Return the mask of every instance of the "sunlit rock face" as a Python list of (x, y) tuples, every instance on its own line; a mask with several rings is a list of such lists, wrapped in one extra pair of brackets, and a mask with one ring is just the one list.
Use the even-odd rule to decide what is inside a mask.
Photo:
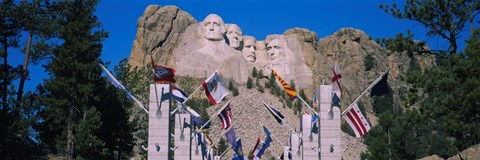
[[(198, 78), (206, 78), (222, 66), (220, 73), (223, 79), (238, 82), (240, 92), (239, 96), (231, 97), (236, 122), (235, 127), (238, 137), (257, 137), (257, 133), (264, 132), (258, 127), (251, 127), (259, 121), (264, 122), (270, 126), (277, 126), (271, 128), (272, 133), (279, 136), (282, 141), (286, 142), (288, 138), (287, 132), (270, 117), (265, 116), (264, 109), (261, 105), (263, 101), (276, 107), (284, 114), (286, 118), (294, 127), (298, 127), (298, 118), (289, 107), (282, 107), (284, 103), (268, 92), (261, 93), (254, 89), (241, 88), (247, 81), (254, 67), (262, 71), (264, 79), (269, 77), (273, 68), (287, 83), (294, 81), (297, 90), (304, 89), (307, 95), (311, 99), (313, 91), (322, 84), (329, 85), (333, 74), (332, 68), (335, 58), (339, 65), (342, 76), (342, 110), (346, 108), (362, 91), (386, 69), (390, 68), (388, 80), (394, 94), (394, 103), (401, 105), (401, 92), (408, 90), (408, 86), (402, 81), (397, 79), (405, 76), (412, 64), (423, 69), (434, 66), (435, 57), (428, 55), (415, 55), (409, 58), (406, 53), (391, 52), (383, 48), (361, 30), (352, 28), (342, 28), (330, 35), (324, 35), (320, 37), (313, 31), (303, 28), (291, 28), (280, 34), (272, 34), (265, 37), (253, 37), (248, 35), (249, 31), (241, 29), (242, 24), (226, 23), (235, 20), (224, 20), (221, 15), (211, 14), (199, 22), (186, 12), (174, 6), (165, 6), (151, 5), (145, 9), (144, 14), (138, 19), (136, 36), (128, 63), (133, 66), (149, 66), (151, 56), (157, 65), (162, 65), (174, 68), (177, 76), (186, 76)], [(371, 102), (368, 96), (364, 96), (360, 99), (366, 108), (366, 116), (370, 121), (373, 127), (376, 123), (376, 117), (372, 111)], [(253, 148), (254, 139), (244, 141), (246, 148)], [(277, 144), (272, 147), (278, 154), (283, 147)], [(219, 134), (219, 130), (213, 129), (213, 133)], [(215, 112), (211, 108), (210, 113)]]
[[(332, 68), (334, 59), (338, 61), (342, 76), (342, 89), (347, 92), (342, 99), (347, 102), (354, 99), (377, 77), (386, 69), (390, 68), (389, 80), (397, 83), (392, 86), (396, 95), (407, 86), (396, 78), (404, 76), (413, 62), (423, 69), (433, 66), (435, 57), (423, 55), (410, 58), (406, 54), (393, 52), (384, 49), (361, 30), (352, 28), (342, 28), (330, 35), (321, 38), (314, 32), (304, 28), (294, 28), (286, 30), (283, 34), (272, 34), (265, 37), (256, 37), (249, 36), (247, 31), (241, 29), (241, 24), (225, 23), (225, 21), (231, 22), (234, 20), (224, 20), (221, 15), (211, 14), (205, 17), (202, 21), (198, 22), (189, 14), (174, 6), (164, 6), (152, 5), (146, 8), (144, 15), (140, 17), (137, 23), (137, 32), (128, 64), (135, 66), (146, 66), (150, 64), (150, 55), (154, 60), (156, 64), (172, 67), (177, 71), (175, 75), (202, 78), (206, 78), (219, 68), (223, 66), (220, 72), (223, 78), (232, 80), (244, 85), (252, 71), (253, 67), (262, 71), (264, 77), (270, 76), (272, 68), (288, 83), (294, 81), (297, 88), (305, 89), (306, 93), (311, 95), (314, 89), (322, 84), (331, 84)], [(369, 100), (364, 100), (369, 105)], [(399, 101), (400, 97), (394, 100)]]

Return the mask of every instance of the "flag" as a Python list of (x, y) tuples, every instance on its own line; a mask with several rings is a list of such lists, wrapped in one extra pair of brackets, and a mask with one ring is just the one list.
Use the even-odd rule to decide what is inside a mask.
[(117, 88), (122, 90), (125, 91), (126, 94), (128, 98), (134, 100), (137, 105), (143, 109), (148, 113), (148, 112), (140, 101), (131, 94), (120, 82), (120, 81), (117, 80), (104, 66), (100, 64), (100, 66), (105, 73), (107, 74), (107, 78), (110, 82), (113, 85)]
[(205, 125), (205, 120), (204, 122), (200, 117), (191, 116), (191, 118), (193, 122), (194, 126), (198, 127), (199, 128), (204, 125), (206, 126), (203, 128), (205, 129), (209, 129), (210, 127), (210, 125), (209, 124)]
[(230, 127), (232, 123), (231, 113), (230, 102), (220, 113), (218, 116), (222, 123), (222, 128), (225, 129), (229, 128)]
[(316, 93), (314, 89), (313, 94), (314, 92), (312, 99), (312, 106), (315, 106), (316, 102)]
[(202, 156), (204, 157), (208, 157), (208, 149), (207, 149), (205, 137), (203, 133), (199, 132), (197, 134), (197, 141), (199, 146), (200, 144), (201, 148)]
[(372, 88), (370, 96), (380, 96), (385, 94), (390, 93), (387, 80), (388, 76), (388, 70), (382, 77), (380, 81), (376, 84)]
[(190, 124), (185, 121), (184, 120), (183, 128), (190, 128), (192, 126)]
[(200, 114), (194, 110), (190, 107), (188, 106), (184, 106), (186, 105), (180, 103), (178, 104), (180, 108), (179, 107), (179, 111), (189, 113), (191, 116), (196, 117), (200, 117)]
[(259, 137), (258, 136), (257, 141), (252, 152), (252, 154), (253, 160), (258, 160), (260, 159), (262, 155), (258, 153), (260, 152), (259, 151), (263, 148), (262, 145), (263, 147), (263, 142), (261, 141)]
[(188, 94), (187, 94), (183, 91), (177, 87), (173, 85), (171, 85), (173, 98), (178, 102), (183, 104), (188, 97)]
[(239, 160), (243, 160), (244, 158), (242, 147), (241, 138), (238, 138), (234, 146), (233, 144), (232, 147), (235, 152), (236, 153)]
[(264, 154), (265, 150), (269, 147), (270, 143), (271, 141), (272, 143), (271, 133), (264, 125), (263, 127), (264, 131), (266, 134), (265, 142), (263, 144), (261, 148), (258, 152), (258, 156), (259, 154), (260, 156)]
[(234, 129), (234, 127), (231, 127), (225, 134), (227, 141), (233, 146), (237, 145), (236, 144), (236, 137)]
[(313, 124), (311, 129), (311, 133), (318, 134), (318, 130), (319, 130), (317, 125), (318, 121), (318, 117), (316, 115), (312, 115), (311, 122)]
[(358, 106), (355, 102), (352, 107), (346, 113), (343, 117), (344, 117), (347, 123), (348, 123), (355, 133), (356, 137), (359, 138), (368, 132), (370, 129), (371, 128), (368, 122), (363, 115)]
[(342, 89), (340, 83), (342, 79), (342, 78), (338, 64), (335, 58), (334, 63), (333, 71), (332, 84), (332, 88), (334, 93), (338, 93), (337, 94), (340, 98), (342, 95)]
[(338, 95), (337, 97), (337, 95), (334, 91), (332, 98), (332, 105), (331, 103), (332, 107), (336, 107), (340, 108), (340, 99)]
[(202, 83), (202, 87), (203, 86), (205, 90), (205, 94), (207, 95), (209, 101), (214, 105), (221, 101), (229, 92), (228, 91), (224, 84), (221, 80), (219, 75), (216, 72), (210, 76), (207, 80)]
[(297, 92), (286, 83), (273, 69), (272, 72), (274, 75), (280, 82), (285, 90), (287, 94), (292, 100), (296, 98), (297, 94)]
[(155, 65), (154, 60), (153, 62), (153, 58), (151, 55), (151, 64), (153, 69), (154, 75), (153, 73), (154, 82), (170, 82), (175, 83), (176, 81), (174, 78), (175, 69), (163, 66)]
[(279, 111), (268, 105), (264, 102), (263, 103), (264, 105), (267, 109), (274, 117), (278, 123), (283, 124), (283, 119), (284, 117)]

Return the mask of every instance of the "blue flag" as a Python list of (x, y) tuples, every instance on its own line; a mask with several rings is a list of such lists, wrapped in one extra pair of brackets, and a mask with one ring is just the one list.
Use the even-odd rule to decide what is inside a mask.
[(262, 147), (259, 151), (257, 155), (260, 157), (264, 154), (265, 150), (269, 147), (270, 143), (271, 141), (272, 143), (271, 133), (264, 125), (263, 127), (264, 131), (266, 134), (265, 142), (264, 143)]
[(244, 158), (242, 147), (241, 138), (238, 138), (234, 146), (233, 144), (232, 147), (233, 149), (237, 155), (237, 157), (239, 160), (243, 160)]
[(233, 146), (237, 145), (236, 144), (236, 137), (235, 132), (233, 127), (230, 127), (232, 128), (228, 130), (225, 135), (228, 142)]
[(205, 125), (205, 120), (204, 122), (200, 117), (191, 116), (192, 122), (193, 120), (193, 125), (199, 128), (204, 125), (206, 126), (203, 128), (205, 129), (209, 129), (210, 127), (210, 125), (209, 124)]
[(312, 121), (311, 123), (313, 124), (311, 130), (312, 133), (317, 134), (318, 134), (318, 130), (319, 130), (317, 125), (318, 119), (319, 118), (315, 115), (312, 115)]

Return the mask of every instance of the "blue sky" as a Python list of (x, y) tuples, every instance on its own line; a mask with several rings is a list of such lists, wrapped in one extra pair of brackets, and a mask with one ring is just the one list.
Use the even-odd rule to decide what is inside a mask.
[[(415, 39), (426, 41), (432, 49), (448, 49), (448, 44), (442, 39), (425, 37), (426, 31), (424, 27), (416, 22), (405, 20), (396, 19), (392, 16), (385, 13), (378, 7), (380, 3), (385, 4), (396, 3), (403, 7), (403, 1), (384, 0), (272, 0), (150, 0), (102, 0), (97, 7), (96, 14), (102, 24), (101, 28), (109, 32), (109, 37), (104, 40), (101, 58), (104, 62), (111, 62), (109, 67), (110, 71), (122, 59), (129, 57), (136, 32), (137, 21), (147, 6), (152, 4), (156, 4), (161, 6), (174, 5), (190, 14), (198, 21), (202, 21), (208, 14), (215, 13), (222, 17), (226, 23), (234, 23), (241, 27), (244, 35), (254, 36), (258, 40), (264, 40), (268, 34), (281, 34), (289, 28), (297, 27), (306, 28), (317, 33), (318, 37), (322, 38), (330, 35), (342, 28), (351, 27), (362, 30), (373, 38), (394, 37), (398, 32), (406, 33), (406, 30), (411, 30), (415, 35)], [(34, 90), (36, 85), (42, 82), (41, 79), (48, 77), (42, 67), (31, 65), (30, 70), (30, 79), (26, 83), (26, 90)], [(20, 53), (11, 53), (9, 60), (15, 66), (22, 63), (24, 56)], [(465, 47), (464, 38), (468, 37), (468, 30), (466, 30), (462, 39), (458, 41), (460, 51)], [(17, 87), (18, 82), (14, 82)]]

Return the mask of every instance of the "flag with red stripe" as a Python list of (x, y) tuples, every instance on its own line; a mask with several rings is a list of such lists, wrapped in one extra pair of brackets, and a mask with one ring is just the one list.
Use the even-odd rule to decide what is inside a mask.
[(332, 88), (334, 93), (336, 93), (338, 97), (341, 97), (342, 95), (342, 89), (340, 83), (342, 79), (342, 78), (338, 64), (336, 60), (334, 60), (333, 74), (332, 81)]
[(272, 72), (274, 75), (280, 82), (285, 90), (287, 94), (292, 100), (296, 98), (297, 94), (297, 92), (286, 83), (273, 69)]
[(351, 105), (353, 105), (354, 106), (350, 108), (343, 117), (344, 117), (347, 123), (348, 123), (355, 133), (356, 137), (359, 138), (361, 137), (368, 132), (371, 128), (368, 122), (364, 116), (356, 103), (355, 103)]
[(215, 72), (215, 73), (211, 75), (208, 79), (203, 82), (202, 85), (204, 87), (205, 91), (205, 93), (209, 101), (214, 105), (218, 103), (229, 93), (227, 88), (226, 88), (219, 75)]
[(218, 116), (219, 120), (220, 119), (222, 123), (222, 128), (224, 129), (228, 129), (232, 124), (232, 120), (231, 115), (232, 115), (230, 106), (230, 102), (221, 112)]

